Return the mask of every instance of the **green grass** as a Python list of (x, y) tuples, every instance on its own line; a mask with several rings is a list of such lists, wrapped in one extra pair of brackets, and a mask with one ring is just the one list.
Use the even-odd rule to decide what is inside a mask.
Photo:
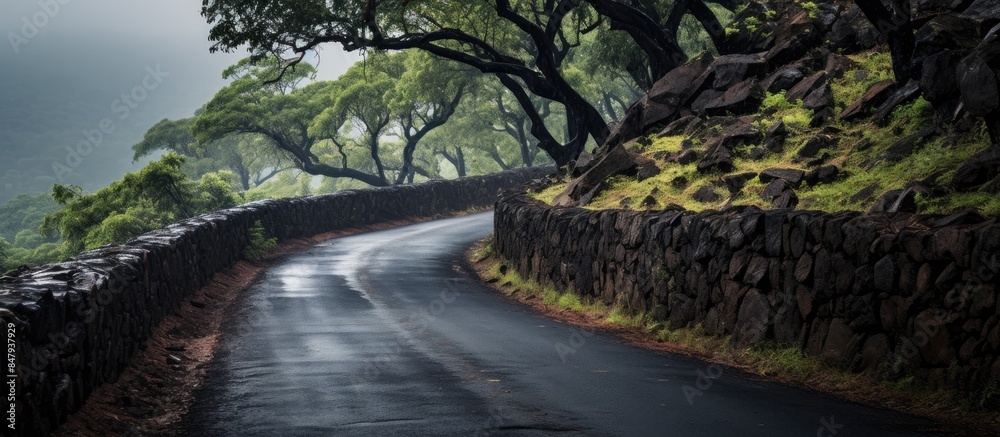
[(760, 344), (746, 349), (746, 357), (752, 362), (757, 364), (757, 370), (766, 375), (776, 375), (784, 377), (792, 377), (796, 379), (806, 379), (821, 371), (830, 371), (818, 358), (810, 356), (797, 347), (780, 346), (767, 344)]

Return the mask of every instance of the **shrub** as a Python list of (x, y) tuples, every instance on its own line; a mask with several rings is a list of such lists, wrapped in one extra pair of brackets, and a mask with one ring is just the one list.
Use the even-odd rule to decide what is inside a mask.
[(244, 257), (249, 261), (257, 261), (266, 253), (275, 248), (277, 244), (277, 239), (273, 237), (267, 238), (262, 224), (258, 219), (249, 230), (249, 240), (244, 252)]

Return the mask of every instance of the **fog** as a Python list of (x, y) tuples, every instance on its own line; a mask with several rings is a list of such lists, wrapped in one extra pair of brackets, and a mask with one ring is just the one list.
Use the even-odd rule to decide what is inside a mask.
[[(0, 5), (0, 85), (0, 204), (20, 193), (48, 192), (54, 183), (76, 184), (91, 192), (145, 164), (132, 162), (131, 146), (140, 140), (145, 130), (161, 119), (190, 116), (225, 84), (220, 73), (247, 53), (209, 53), (208, 26), (200, 15), (201, 0), (152, 0), (136, 1), (114, 0), (47, 0), (7, 2)], [(334, 79), (358, 58), (331, 45), (324, 48), (318, 64), (321, 79)]]

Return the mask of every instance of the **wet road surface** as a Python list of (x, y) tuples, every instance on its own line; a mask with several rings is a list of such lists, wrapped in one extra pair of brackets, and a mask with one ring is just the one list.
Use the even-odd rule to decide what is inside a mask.
[(184, 426), (188, 435), (235, 436), (590, 435), (655, 436), (918, 436), (929, 425), (922, 419), (866, 407), (810, 391), (756, 380), (739, 370), (631, 346), (607, 334), (587, 332), (549, 319), (529, 308), (508, 301), (458, 271), (457, 262), (468, 245), (492, 232), (492, 213), (483, 213), (331, 240), (279, 262), (250, 290), (244, 306), (232, 314), (218, 354)]

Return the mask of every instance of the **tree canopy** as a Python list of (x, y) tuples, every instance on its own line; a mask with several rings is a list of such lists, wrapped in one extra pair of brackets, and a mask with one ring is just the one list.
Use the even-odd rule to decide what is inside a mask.
[[(567, 76), (566, 63), (575, 49), (584, 45), (588, 35), (599, 30), (619, 30), (628, 35), (632, 45), (646, 56), (640, 61), (631, 60), (623, 66), (641, 87), (648, 88), (654, 80), (686, 60), (687, 56), (677, 41), (677, 31), (684, 16), (689, 14), (697, 18), (717, 47), (721, 45), (726, 33), (714, 13), (703, 0), (678, 0), (671, 2), (651, 0), (472, 0), (463, 2), (346, 0), (327, 2), (288, 0), (204, 0), (202, 13), (213, 27), (209, 37), (214, 41), (213, 50), (233, 50), (245, 46), (259, 59), (296, 55), (287, 66), (297, 65), (306, 53), (326, 43), (339, 43), (347, 50), (370, 49), (390, 50), (417, 49), (470, 66), (481, 72), (494, 75), (510, 92), (531, 122), (530, 131), (541, 147), (560, 165), (576, 158), (590, 139), (601, 145), (609, 136), (608, 124), (602, 113)], [(564, 107), (566, 123), (564, 136), (547, 127), (533, 95), (551, 101)], [(715, 1), (730, 8), (735, 7), (736, 1)]]

